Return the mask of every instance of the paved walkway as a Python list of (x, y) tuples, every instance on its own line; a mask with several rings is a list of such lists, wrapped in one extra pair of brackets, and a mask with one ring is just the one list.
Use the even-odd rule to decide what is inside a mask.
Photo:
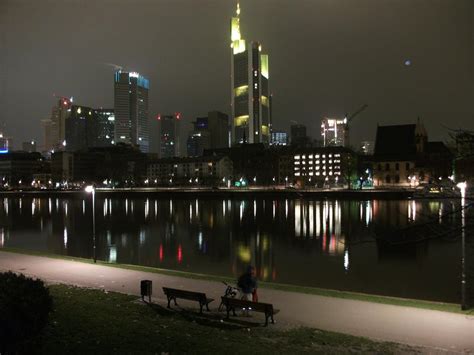
[[(474, 316), (406, 307), (327, 297), (268, 289), (259, 289), (259, 301), (272, 303), (282, 311), (276, 317), (277, 323), (285, 325), (293, 325), (297, 324), (375, 339), (429, 347), (433, 350), (443, 349), (455, 352), (474, 352)], [(139, 279), (151, 279), (153, 283), (155, 301), (160, 302), (166, 301), (161, 291), (161, 286), (205, 291), (209, 296), (218, 300), (225, 290), (220, 282), (197, 280), (91, 264), (44, 257), (5, 252), (0, 252), (0, 270), (11, 270), (40, 278), (48, 282), (55, 282), (102, 289), (130, 294), (139, 295)], [(215, 300), (214, 309), (219, 304)], [(264, 318), (256, 315), (259, 321)]]

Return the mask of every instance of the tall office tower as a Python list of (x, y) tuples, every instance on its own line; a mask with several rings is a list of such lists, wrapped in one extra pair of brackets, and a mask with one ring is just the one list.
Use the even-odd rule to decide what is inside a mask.
[(107, 147), (113, 145), (114, 133), (114, 109), (93, 109), (89, 107), (76, 105), (72, 105), (70, 114), (66, 120), (66, 137), (65, 139), (67, 151), (75, 151), (86, 150), (95, 147)]
[(22, 145), (22, 150), (26, 152), (36, 152), (36, 143), (33, 139), (32, 141), (23, 142)]
[(309, 139), (307, 135), (307, 130), (305, 125), (299, 124), (295, 124), (290, 126), (290, 131), (291, 145), (304, 146), (306, 146), (309, 141)]
[(278, 146), (286, 146), (288, 143), (288, 133), (283, 131), (273, 131), (271, 135), (272, 137), (271, 141), (271, 145)]
[(95, 147), (106, 147), (111, 146), (115, 143), (114, 139), (115, 123), (115, 114), (113, 109), (105, 109), (101, 108), (95, 110), (96, 122), (96, 128)]
[(53, 124), (51, 119), (49, 118), (41, 120), (41, 125), (43, 132), (43, 139), (42, 152), (47, 153), (51, 153), (52, 149), (53, 151), (52, 128)]
[(69, 115), (71, 111), (72, 102), (72, 98), (60, 97), (58, 100), (57, 105), (53, 106), (52, 110), (51, 121), (51, 136), (52, 150), (62, 150), (65, 148), (66, 128), (66, 120)]
[(115, 132), (115, 143), (125, 143), (139, 146), (140, 150), (145, 153), (149, 151), (148, 107), (148, 100), (149, 80), (135, 72), (126, 72), (119, 71), (115, 72), (114, 89)]
[(158, 115), (159, 127), (160, 149), (160, 158), (165, 158), (178, 156), (180, 154), (179, 139), (179, 135), (180, 119), (181, 117), (180, 113), (176, 113), (173, 115)]
[(224, 113), (217, 111), (209, 111), (207, 118), (207, 127), (209, 131), (210, 137), (210, 148), (214, 149), (219, 148), (223, 148), (228, 147), (228, 142), (229, 120), (228, 116)]
[(67, 117), (66, 122), (65, 149), (68, 151), (75, 151), (86, 150), (93, 146), (93, 142), (95, 133), (95, 119), (94, 110), (89, 107), (76, 105), (72, 105), (70, 115)]
[(231, 136), (231, 140), (234, 144), (245, 143), (263, 143), (267, 145), (270, 143), (271, 125), (270, 95), (269, 88), (269, 64), (268, 55), (262, 53), (262, 47), (260, 43), (256, 42), (247, 42), (242, 38), (240, 30), (240, 6), (237, 4), (236, 16), (231, 18)]
[(192, 131), (188, 137), (187, 142), (187, 153), (188, 157), (194, 157), (203, 155), (203, 151), (210, 148), (210, 135), (208, 131)]
[(341, 146), (346, 147), (348, 144), (348, 138), (347, 119), (338, 119), (324, 118), (321, 122), (321, 134), (324, 146)]

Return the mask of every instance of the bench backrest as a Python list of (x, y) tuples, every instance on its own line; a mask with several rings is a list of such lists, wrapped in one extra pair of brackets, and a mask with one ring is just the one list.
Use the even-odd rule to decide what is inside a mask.
[(239, 299), (237, 298), (221, 297), (222, 301), (224, 305), (228, 305), (233, 307), (246, 308), (251, 308), (254, 310), (264, 312), (273, 312), (273, 305), (271, 304), (265, 303), (255, 302), (244, 300)]
[(190, 291), (178, 289), (169, 288), (163, 287), (163, 292), (168, 296), (175, 296), (179, 298), (193, 300), (201, 301), (205, 301), (206, 299), (206, 295), (205, 293)]

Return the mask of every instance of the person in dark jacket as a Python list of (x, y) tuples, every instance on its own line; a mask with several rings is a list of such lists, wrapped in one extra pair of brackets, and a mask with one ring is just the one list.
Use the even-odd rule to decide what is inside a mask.
[(249, 265), (245, 273), (241, 275), (238, 279), (237, 284), (241, 292), (241, 299), (251, 301), (253, 300), (253, 294), (257, 288), (257, 281), (255, 275), (255, 268)]

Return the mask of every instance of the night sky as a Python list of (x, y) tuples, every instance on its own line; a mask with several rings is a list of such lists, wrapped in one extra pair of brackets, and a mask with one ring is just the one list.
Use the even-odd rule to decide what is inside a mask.
[[(270, 83), (274, 98), (274, 128), (288, 130), (291, 120), (307, 125), (310, 136), (318, 137), (321, 116), (340, 117), (366, 103), (370, 107), (355, 120), (351, 128), (351, 143), (357, 144), (361, 139), (374, 139), (377, 124), (411, 123), (421, 116), (431, 139), (447, 139), (446, 127), (474, 129), (474, 0), (241, 0), (241, 26), (244, 39), (260, 41), (270, 56)], [(139, 72), (150, 79), (150, 116), (180, 111), (184, 119), (182, 138), (189, 132), (191, 120), (214, 109), (230, 114), (230, 19), (234, 12), (236, 1), (222, 0), (112, 1), (0, 0), (0, 123), (6, 135), (12, 136), (16, 147), (26, 140), (37, 139), (41, 145), (40, 119), (49, 117), (55, 94), (74, 97), (76, 103), (96, 107), (113, 107), (113, 67), (105, 63), (111, 63)]]

